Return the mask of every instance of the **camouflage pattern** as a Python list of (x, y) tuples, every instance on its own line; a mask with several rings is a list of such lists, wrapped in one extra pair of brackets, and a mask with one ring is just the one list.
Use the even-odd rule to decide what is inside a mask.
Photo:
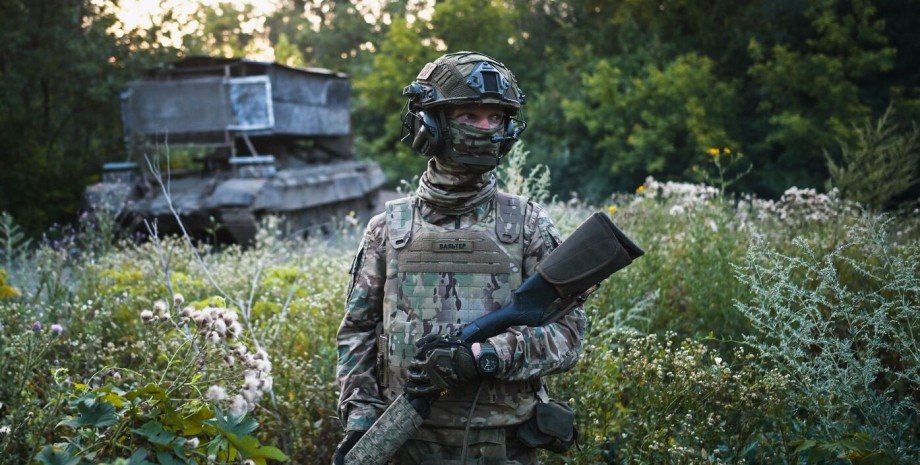
[(461, 123), (455, 120), (448, 120), (448, 128), (450, 133), (452, 146), (453, 150), (459, 154), (468, 156), (497, 157), (499, 153), (499, 148), (502, 142), (492, 142), (491, 137), (497, 135), (505, 129), (501, 127), (489, 129), (482, 129), (473, 125)]
[[(384, 346), (387, 350), (384, 368), (384, 397), (390, 402), (402, 393), (410, 360), (417, 352), (416, 341), (426, 336), (447, 334), (485, 314), (498, 309), (510, 302), (512, 290), (521, 284), (522, 241), (506, 244), (497, 240), (494, 207), (482, 220), (461, 229), (455, 229), (455, 224), (437, 225), (421, 220), (421, 214), (413, 223), (412, 239), (404, 249), (388, 249), (387, 279), (384, 288)], [(526, 381), (510, 382), (487, 379), (482, 400), (476, 404), (473, 426), (485, 426), (485, 418), (492, 425), (514, 424), (527, 417), (535, 404), (534, 386)], [(469, 385), (455, 389), (435, 403), (428, 424), (463, 427), (477, 386)]]
[[(467, 438), (468, 450), (467, 464), (488, 465), (537, 465), (537, 451), (519, 442), (516, 437), (516, 427), (508, 427), (477, 429), (471, 429)], [(446, 428), (423, 428), (398, 451), (390, 463), (394, 465), (460, 465), (465, 433), (464, 429)]]
[(475, 212), (476, 220), (483, 218), (490, 207), (489, 203), (497, 190), (497, 181), (490, 167), (479, 172), (475, 167), (464, 165), (447, 158), (434, 157), (429, 160), (427, 170), (421, 177), (416, 195), (427, 208), (423, 213), (429, 223), (439, 223), (446, 220), (445, 216), (455, 216)]
[[(413, 230), (407, 249), (417, 240), (435, 244), (441, 234), (468, 233), (480, 243), (488, 243), (506, 256), (496, 262), (519, 268), (517, 272), (436, 272), (428, 270), (400, 271), (400, 255), (388, 242), (387, 216), (381, 213), (370, 221), (352, 268), (345, 315), (337, 336), (339, 351), (338, 382), (341, 389), (340, 416), (347, 431), (367, 430), (384, 409), (402, 390), (405, 374), (399, 370), (415, 352), (414, 340), (427, 334), (450, 329), (505, 304), (516, 285), (533, 273), (538, 262), (560, 243), (558, 233), (541, 206), (529, 202), (525, 208), (523, 229), (519, 245), (511, 246), (495, 239), (493, 202), (481, 202), (461, 215), (448, 215), (419, 199), (432, 196), (421, 185), (414, 201)], [(580, 307), (557, 322), (541, 328), (515, 327), (487, 341), (496, 347), (501, 363), (497, 379), (486, 384), (472, 420), (473, 428), (519, 424), (530, 416), (534, 402), (534, 388), (540, 377), (568, 369), (577, 361), (585, 328), (585, 316)], [(425, 426), (465, 427), (474, 385), (453, 393), (435, 404), (435, 411)], [(447, 235), (454, 240), (473, 240)], [(514, 253), (522, 258), (515, 262)]]
[(405, 396), (399, 396), (367, 433), (345, 456), (345, 465), (366, 465), (383, 463), (390, 457), (417, 432), (422, 425), (423, 419)]
[[(495, 104), (502, 106), (508, 114), (515, 115), (525, 102), (525, 98), (512, 72), (502, 63), (487, 55), (476, 52), (463, 51), (443, 55), (433, 62), (427, 63), (416, 77), (415, 81), (403, 90), (403, 95), (409, 96), (411, 101), (421, 109), (428, 109), (446, 104), (462, 104), (466, 103)], [(485, 81), (490, 70), (498, 75), (490, 87)]]

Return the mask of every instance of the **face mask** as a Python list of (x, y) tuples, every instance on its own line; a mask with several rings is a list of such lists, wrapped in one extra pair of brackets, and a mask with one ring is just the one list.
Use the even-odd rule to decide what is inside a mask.
[(482, 129), (472, 125), (465, 124), (450, 120), (448, 126), (451, 137), (451, 156), (457, 161), (465, 164), (476, 165), (496, 166), (500, 160), (499, 153), (500, 142), (492, 142), (492, 137), (499, 134), (504, 129), (502, 125), (489, 129)]

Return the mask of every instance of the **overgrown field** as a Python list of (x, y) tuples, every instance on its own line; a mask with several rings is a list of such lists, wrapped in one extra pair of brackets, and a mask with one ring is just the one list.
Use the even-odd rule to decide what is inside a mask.
[[(648, 181), (634, 193), (613, 196), (607, 205), (547, 203), (564, 236), (597, 209), (604, 210), (647, 251), (645, 257), (609, 279), (585, 305), (591, 322), (581, 362), (572, 371), (552, 378), (552, 396), (571, 402), (577, 412), (582, 447), (565, 455), (545, 455), (546, 464), (831, 463), (915, 464), (920, 458), (920, 236), (917, 210), (879, 217), (829, 195), (792, 189), (779, 201), (723, 198), (714, 187)], [(57, 464), (100, 463), (259, 463), (288, 458), (291, 463), (326, 464), (343, 432), (335, 414), (335, 332), (341, 318), (349, 267), (361, 230), (344, 220), (338, 233), (326, 241), (279, 240), (280, 224), (263, 224), (256, 247), (215, 250), (173, 238), (141, 243), (113, 239), (107, 223), (87, 219), (78, 231), (57, 231), (37, 247), (23, 248), (8, 217), (4, 220), (0, 293), (0, 462)]]

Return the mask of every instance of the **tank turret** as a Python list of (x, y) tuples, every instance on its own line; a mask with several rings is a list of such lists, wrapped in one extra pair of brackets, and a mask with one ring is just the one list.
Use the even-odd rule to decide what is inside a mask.
[[(118, 208), (126, 219), (155, 221), (160, 234), (181, 231), (169, 207), (170, 200), (187, 231), (195, 236), (217, 235), (219, 239), (245, 244), (254, 238), (259, 219), (269, 214), (283, 217), (291, 233), (312, 233), (349, 214), (365, 222), (376, 209), (384, 177), (378, 163), (355, 160), (352, 151), (352, 137), (349, 112), (350, 84), (347, 75), (320, 68), (296, 68), (254, 60), (192, 57), (148, 71), (143, 78), (130, 83), (121, 95), (127, 161), (105, 164), (101, 182), (87, 188), (85, 201), (95, 207)], [(169, 167), (168, 200), (147, 169), (147, 160), (167, 161), (180, 167)], [(172, 154), (183, 154), (183, 163), (177, 163)]]

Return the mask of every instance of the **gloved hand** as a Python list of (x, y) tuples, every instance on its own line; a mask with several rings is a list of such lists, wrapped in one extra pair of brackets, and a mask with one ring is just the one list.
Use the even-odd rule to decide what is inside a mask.
[(429, 335), (419, 340), (416, 344), (419, 348), (415, 357), (411, 360), (407, 371), (408, 379), (405, 389), (407, 393), (417, 396), (429, 396), (437, 394), (446, 389), (475, 380), (482, 377), (471, 349), (471, 344), (465, 343), (453, 336), (445, 336)]
[(348, 433), (343, 440), (338, 446), (335, 451), (333, 459), (333, 465), (344, 465), (345, 461), (345, 457), (354, 446), (364, 435), (367, 431), (353, 431)]

